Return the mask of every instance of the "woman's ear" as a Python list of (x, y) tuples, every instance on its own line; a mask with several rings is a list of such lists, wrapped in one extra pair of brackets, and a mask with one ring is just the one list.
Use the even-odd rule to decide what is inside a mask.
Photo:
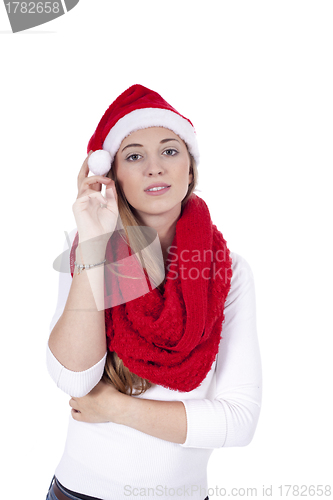
[(107, 177), (108, 177), (115, 181), (116, 180), (115, 173), (115, 160), (114, 160), (111, 165), (111, 167), (108, 173), (107, 172)]
[(189, 186), (193, 180), (193, 170), (192, 163), (190, 164), (189, 177)]

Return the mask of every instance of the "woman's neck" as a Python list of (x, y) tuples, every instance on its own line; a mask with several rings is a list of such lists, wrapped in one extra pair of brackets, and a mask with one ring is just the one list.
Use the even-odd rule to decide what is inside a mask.
[(168, 255), (169, 249), (171, 246), (175, 235), (176, 229), (177, 220), (172, 223), (168, 228), (164, 228), (159, 231), (157, 230), (162, 250), (164, 261), (165, 262), (166, 262)]
[(166, 261), (168, 254), (169, 248), (172, 244), (175, 235), (177, 222), (180, 216), (181, 212), (181, 207), (178, 208), (180, 209), (172, 213), (162, 214), (163, 215), (140, 214), (138, 217), (141, 223), (154, 229), (155, 229), (158, 235), (160, 242), (164, 259)]

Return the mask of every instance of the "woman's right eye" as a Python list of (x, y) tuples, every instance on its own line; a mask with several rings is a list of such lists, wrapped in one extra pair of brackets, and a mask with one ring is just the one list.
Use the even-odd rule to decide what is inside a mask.
[(135, 161), (142, 155), (136, 154), (133, 154), (129, 155), (126, 159), (126, 160), (131, 161)]

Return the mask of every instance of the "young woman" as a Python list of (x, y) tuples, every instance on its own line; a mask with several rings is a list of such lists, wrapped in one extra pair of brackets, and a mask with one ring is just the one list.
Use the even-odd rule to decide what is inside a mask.
[(50, 486), (47, 500), (79, 499), (160, 498), (189, 496), (194, 500), (208, 499), (207, 462), (214, 448), (248, 445), (253, 437), (260, 412), (261, 394), (261, 366), (256, 330), (255, 297), (252, 271), (247, 262), (237, 254), (230, 252), (221, 233), (212, 222), (206, 203), (194, 193), (197, 182), (198, 147), (193, 124), (173, 108), (158, 93), (136, 84), (118, 97), (106, 111), (88, 145), (88, 155), (78, 175), (78, 195), (73, 207), (77, 227), (71, 234), (70, 274), (60, 274), (58, 305), (52, 322), (47, 351), (48, 370), (58, 387), (70, 395), (71, 412), (65, 449)]

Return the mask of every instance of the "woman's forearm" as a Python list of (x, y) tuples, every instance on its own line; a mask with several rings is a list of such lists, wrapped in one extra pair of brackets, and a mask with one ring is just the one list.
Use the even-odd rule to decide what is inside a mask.
[[(104, 299), (104, 264), (90, 269), (83, 270), (78, 274), (74, 274), (66, 304), (62, 315), (51, 332), (49, 340), (49, 346), (53, 354), (63, 366), (72, 371), (83, 371), (88, 369), (99, 361), (104, 355), (107, 349), (105, 332)], [(91, 245), (81, 248), (79, 244), (76, 254), (76, 260), (80, 263), (93, 264), (103, 261), (105, 257), (105, 247), (100, 245)]]
[(185, 443), (187, 432), (187, 424), (185, 406), (181, 401), (159, 401), (123, 395), (122, 409), (116, 422), (130, 427), (155, 437), (168, 441), (181, 444)]

